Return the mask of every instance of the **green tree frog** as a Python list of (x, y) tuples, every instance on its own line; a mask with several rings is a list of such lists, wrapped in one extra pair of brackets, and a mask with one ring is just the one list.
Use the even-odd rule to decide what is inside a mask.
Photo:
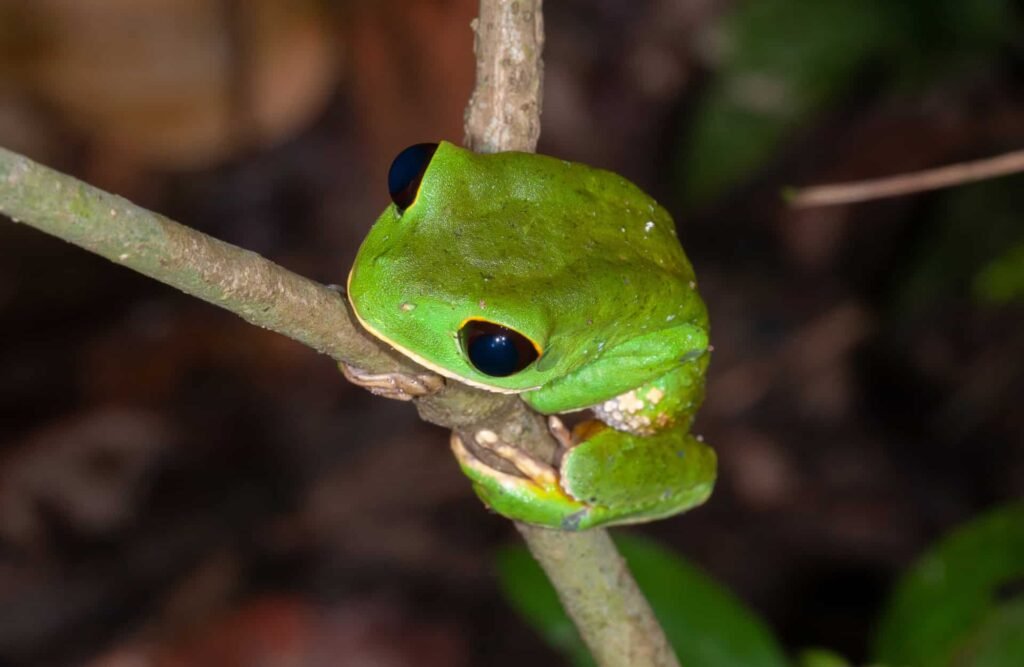
[(531, 407), (547, 416), (590, 408), (596, 418), (579, 424), (571, 434), (554, 419), (551, 428), (563, 446), (559, 462), (553, 466), (503, 442), (492, 431), (482, 430), (469, 443), (454, 435), (451, 444), (460, 466), (486, 505), (514, 520), (568, 530), (652, 520), (680, 512), (706, 501), (715, 482), (715, 453), (688, 430), (702, 397), (709, 352), (707, 313), (669, 214), (636, 186), (614, 173), (542, 155), (512, 152), (481, 155), (444, 142), (411, 146), (397, 156), (387, 178), (393, 203), (379, 217), (361, 246), (348, 279), (347, 292), (357, 318), (369, 332), (435, 373), (488, 391), (517, 394)]

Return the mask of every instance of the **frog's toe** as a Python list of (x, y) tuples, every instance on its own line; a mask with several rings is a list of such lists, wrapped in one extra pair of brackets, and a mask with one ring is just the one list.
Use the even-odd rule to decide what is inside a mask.
[(441, 376), (427, 372), (414, 374), (394, 373), (371, 373), (361, 368), (343, 362), (338, 365), (347, 380), (377, 395), (397, 400), (411, 400), (415, 398), (435, 393), (444, 387), (444, 380)]
[[(469, 447), (457, 433), (451, 435), (451, 448), (464, 473), (473, 482), (474, 490), (487, 506), (502, 515), (515, 520), (551, 527), (573, 530), (580, 527), (580, 516), (586, 515), (588, 508), (565, 493), (560, 485), (557, 471), (549, 465), (503, 441), (493, 431), (483, 430), (474, 434), (473, 443)], [(507, 464), (513, 472), (502, 470), (485, 460), (485, 456)]]
[(506, 472), (486, 463), (482, 458), (471, 451), (456, 432), (452, 432), (451, 447), (462, 467), (472, 469), (476, 474), (502, 480), (503, 484), (514, 487), (533, 487), (540, 491), (545, 491), (553, 488), (559, 488), (558, 475), (554, 468), (522, 450), (501, 440), (495, 432), (487, 429), (474, 433), (474, 440), (476, 445), (514, 468), (517, 474)]
[(548, 416), (548, 431), (564, 450), (570, 449), (574, 444), (573, 433), (567, 428), (559, 417), (555, 415)]

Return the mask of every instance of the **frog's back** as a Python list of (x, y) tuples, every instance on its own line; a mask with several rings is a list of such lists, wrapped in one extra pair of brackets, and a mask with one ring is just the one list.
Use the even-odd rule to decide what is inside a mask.
[[(596, 327), (616, 332), (623, 341), (658, 328), (667, 328), (687, 322), (706, 323), (705, 307), (696, 295), (693, 270), (677, 238), (675, 226), (669, 214), (656, 201), (624, 177), (605, 170), (537, 154), (511, 153), (480, 155), (460, 150), (460, 158), (475, 161), (474, 168), (463, 170), (469, 182), (461, 196), (473, 196), (477, 201), (493, 199), (493, 208), (482, 219), (505, 219), (501, 242), (489, 245), (480, 238), (472, 240), (471, 264), (481, 275), (506, 275), (505, 285), (491, 285), (491, 294), (506, 293), (510, 301), (528, 300), (542, 308), (558, 309), (558, 327), (565, 336)], [(466, 220), (464, 234), (494, 235), (493, 225), (476, 225)], [(501, 183), (505, 192), (494, 192), (494, 183)]]
[[(451, 211), (458, 210), (460, 202), (472, 201), (476, 216), (459, 222), (462, 233), (480, 233), (472, 242), (477, 257), (481, 248), (491, 247), (495, 254), (480, 261), (507, 262), (510, 255), (522, 260), (523, 275), (548, 275), (564, 266), (595, 258), (621, 263), (650, 264), (657, 271), (689, 276), (691, 270), (675, 234), (675, 227), (667, 212), (638, 187), (620, 175), (604, 170), (543, 155), (513, 152), (483, 155), (452, 147), (453, 151), (439, 152), (435, 159), (471, 163), (443, 170), (444, 174), (460, 174), (457, 178), (449, 177), (435, 193), (446, 201)], [(486, 243), (483, 237), (504, 231), (503, 236)], [(495, 230), (492, 220), (504, 220), (507, 226)]]

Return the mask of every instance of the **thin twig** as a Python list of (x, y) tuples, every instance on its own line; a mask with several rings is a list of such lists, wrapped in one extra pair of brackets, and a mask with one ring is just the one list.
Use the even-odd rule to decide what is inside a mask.
[(1024, 171), (1024, 150), (1018, 150), (994, 157), (949, 165), (933, 169), (878, 179), (809, 187), (786, 193), (785, 197), (790, 206), (798, 208), (854, 203), (927, 191), (1016, 173)]

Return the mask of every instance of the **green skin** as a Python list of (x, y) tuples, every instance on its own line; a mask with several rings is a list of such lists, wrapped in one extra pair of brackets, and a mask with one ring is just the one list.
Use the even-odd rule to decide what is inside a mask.
[[(716, 473), (715, 453), (687, 430), (701, 401), (709, 352), (707, 311), (697, 291), (693, 271), (677, 239), (669, 213), (633, 184), (613, 173), (541, 155), (522, 153), (476, 154), (443, 141), (425, 171), (415, 201), (401, 214), (393, 204), (384, 211), (362, 244), (349, 277), (348, 294), (357, 317), (369, 331), (419, 363), (447, 377), (491, 391), (517, 394), (540, 413), (553, 414), (589, 408), (611, 428), (586, 428), (581, 442), (570, 443), (556, 470), (499, 442), (492, 431), (479, 432), (469, 448), (456, 437), (452, 444), (463, 470), (486, 505), (514, 520), (569, 530), (652, 520), (678, 513), (703, 502), (710, 494)], [(466, 320), (485, 320), (516, 330), (534, 343), (542, 355), (528, 367), (505, 378), (483, 374), (468, 361), (458, 334)]]

